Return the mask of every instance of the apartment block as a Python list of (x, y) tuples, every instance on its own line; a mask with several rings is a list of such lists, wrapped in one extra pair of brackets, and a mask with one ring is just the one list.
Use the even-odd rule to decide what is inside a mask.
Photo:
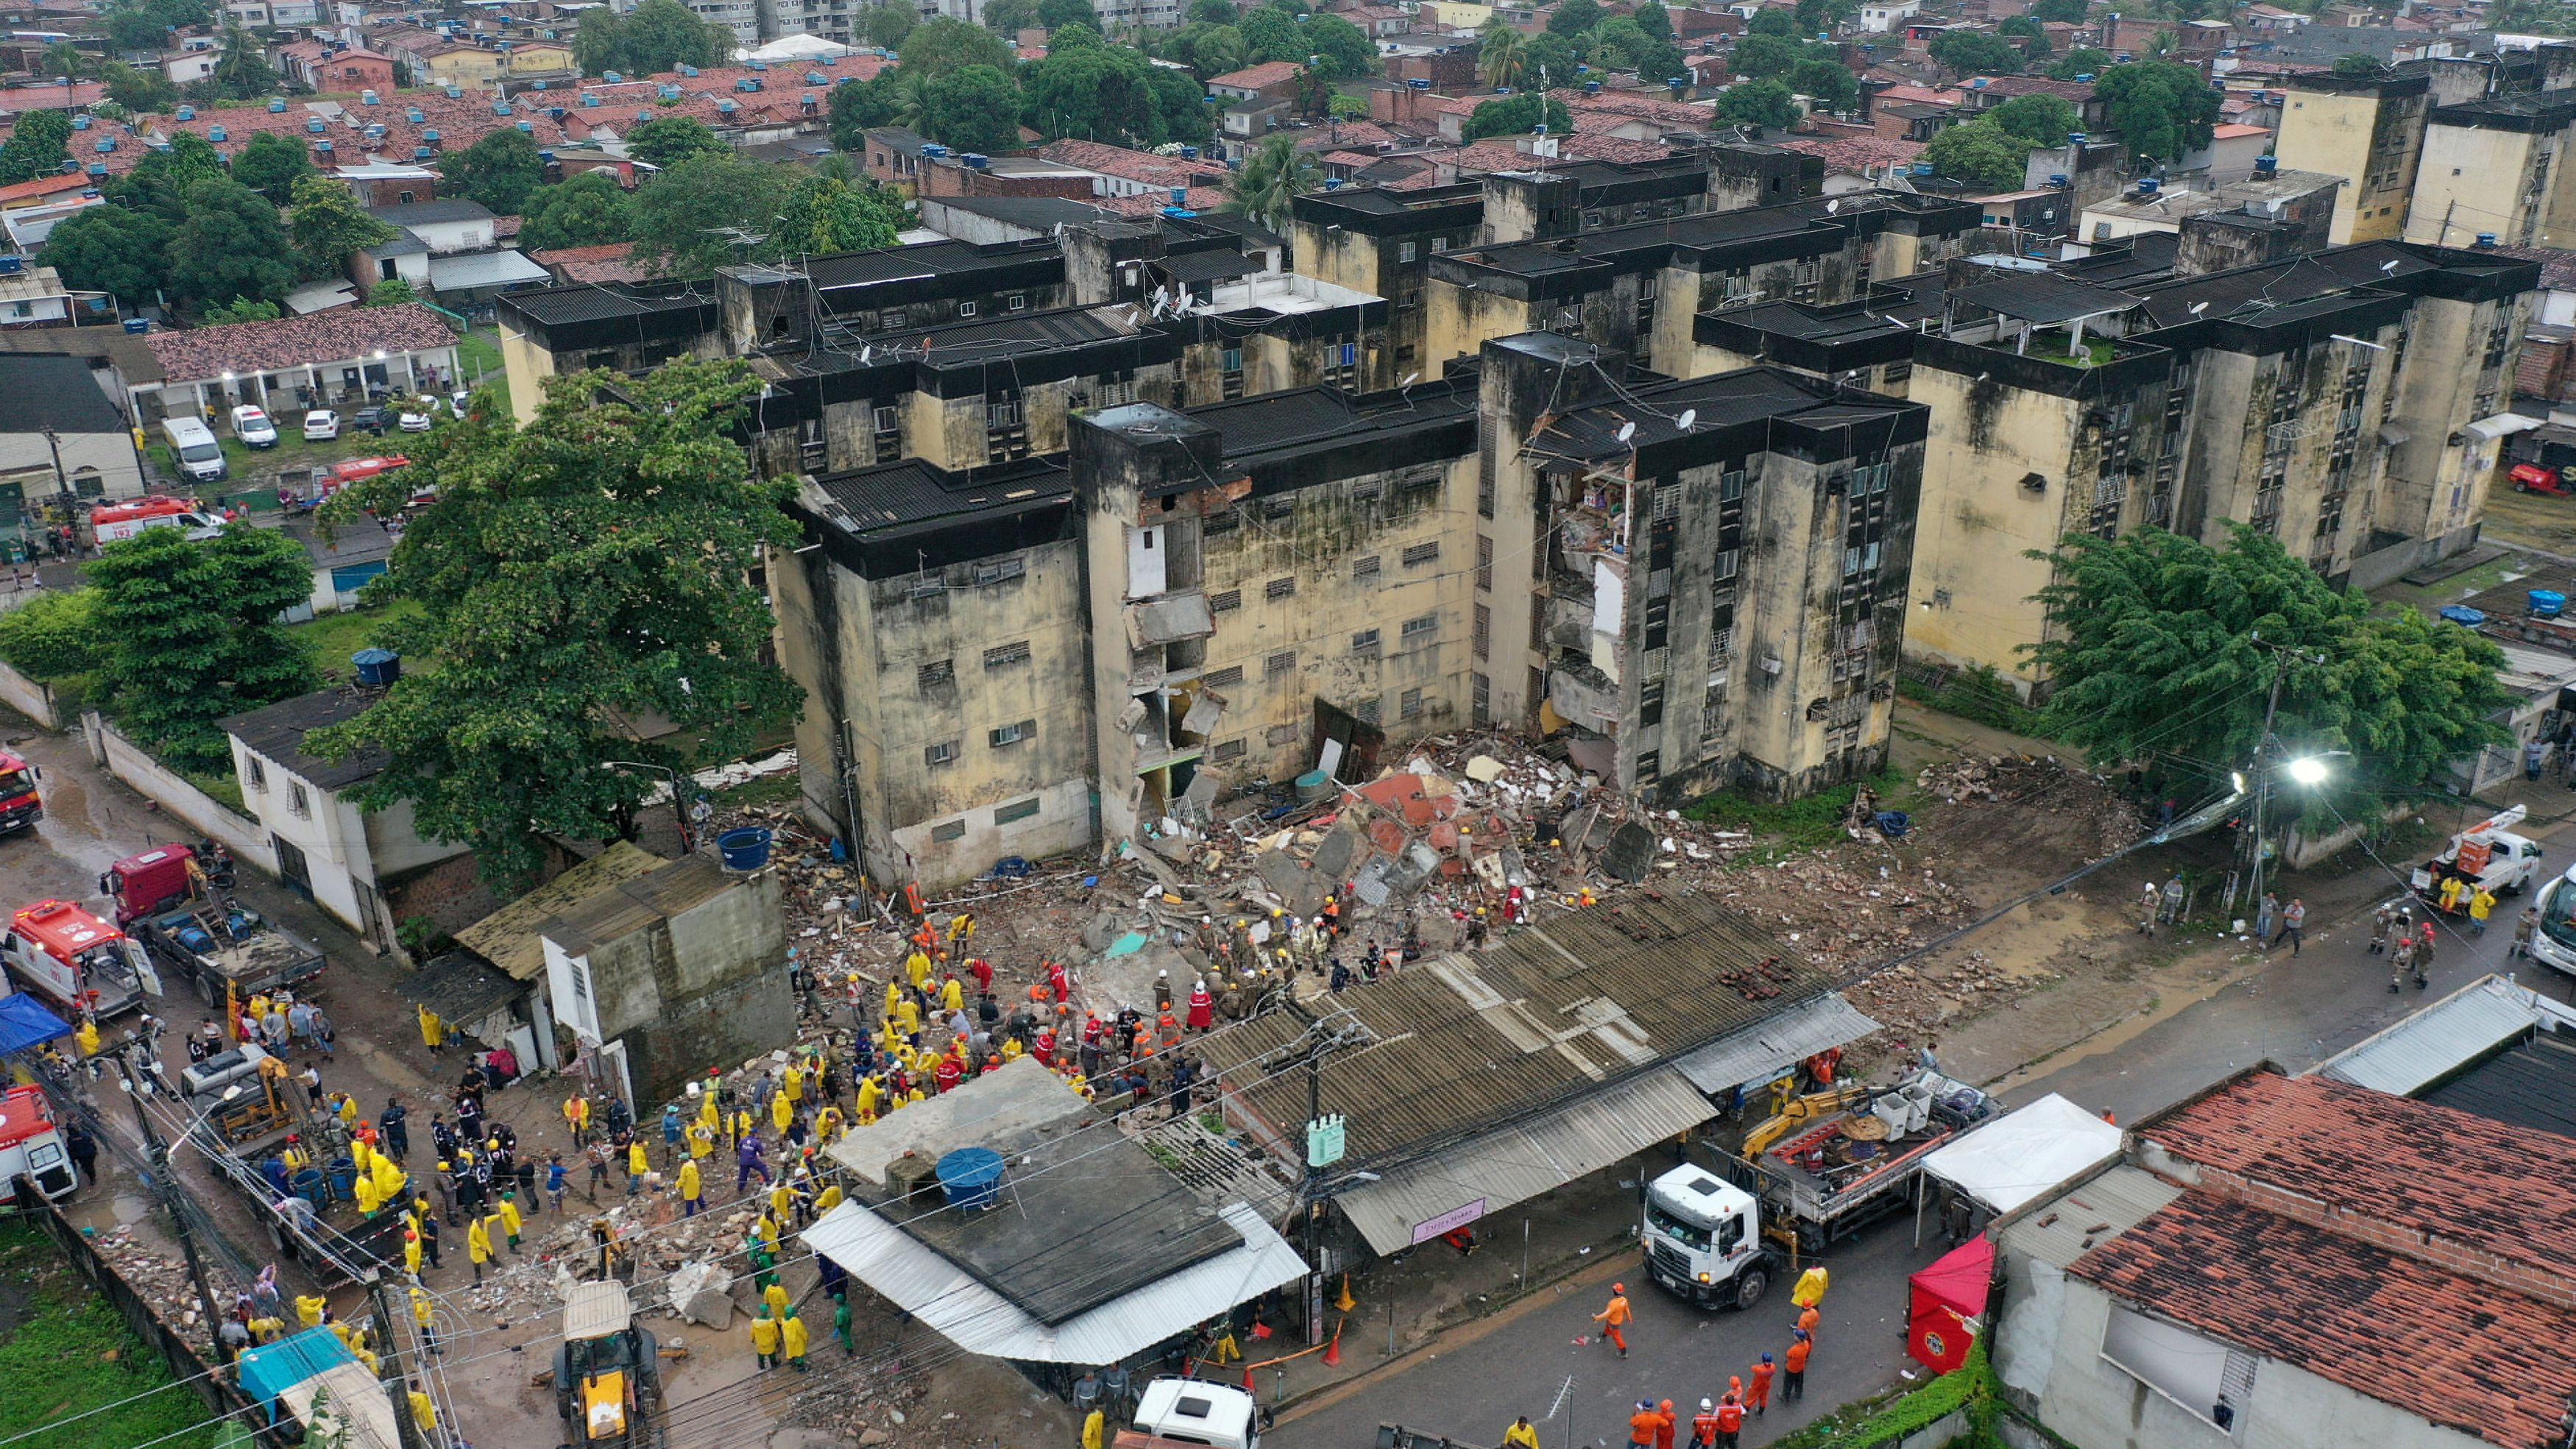
[(2412, 203), (2406, 217), (2405, 239), (2442, 245), (2468, 245), (2483, 237), (2509, 245), (2565, 247), (2576, 237), (2576, 95), (2576, 89), (2508, 96), (2434, 109), (2429, 115)]
[(2395, 239), (2406, 232), (2433, 96), (2429, 68), (2412, 67), (2381, 75), (2357, 77), (2320, 72), (2287, 77), (2278, 84), (2286, 94), (2274, 154), (2280, 168), (2341, 176), (2349, 184), (2336, 195), (2328, 238), (2331, 245)]

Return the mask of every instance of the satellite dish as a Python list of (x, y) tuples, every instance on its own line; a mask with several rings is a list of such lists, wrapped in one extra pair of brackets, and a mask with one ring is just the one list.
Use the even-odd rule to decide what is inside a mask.
[(2196, 318), (2202, 314), (2211, 305), (2206, 300), (2194, 304), (2188, 309), (2189, 315)]
[(872, 346), (863, 346), (860, 359), (864, 366), (872, 360), (873, 352)]
[(1833, 214), (1837, 212), (1839, 207), (1839, 200), (1831, 200), (1826, 203), (1825, 210), (1828, 214)]
[(1677, 425), (1681, 431), (1688, 433), (1692, 428), (1696, 419), (1696, 412), (1694, 408), (1683, 412), (1677, 420)]
[(1418, 371), (1406, 375), (1399, 383), (1399, 387), (1406, 387), (1417, 381), (1420, 376)]
[(1629, 443), (1636, 432), (1636, 426), (1634, 422), (1623, 423), (1617, 434), (1617, 441), (1623, 444)]

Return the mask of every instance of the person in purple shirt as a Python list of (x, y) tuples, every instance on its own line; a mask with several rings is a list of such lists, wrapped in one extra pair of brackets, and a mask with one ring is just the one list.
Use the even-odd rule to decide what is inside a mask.
[(756, 1173), (766, 1187), (772, 1183), (772, 1177), (763, 1157), (761, 1142), (757, 1133), (745, 1135), (738, 1152), (737, 1194), (744, 1190), (751, 1176)]

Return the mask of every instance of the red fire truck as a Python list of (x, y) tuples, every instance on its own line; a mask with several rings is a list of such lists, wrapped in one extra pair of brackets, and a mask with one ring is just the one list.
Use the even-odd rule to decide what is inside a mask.
[(16, 1181), (22, 1176), (32, 1179), (38, 1190), (48, 1199), (60, 1199), (72, 1193), (77, 1185), (76, 1172), (41, 1088), (24, 1084), (0, 1093), (0, 1204), (15, 1203)]
[(163, 986), (143, 946), (103, 919), (69, 902), (51, 899), (13, 912), (5, 937), (0, 937), (0, 960), (16, 984), (71, 1011), (103, 1019), (141, 1006), (145, 995), (160, 997)]
[(0, 749), (0, 835), (31, 828), (44, 817), (38, 790), (39, 771), (20, 757)]

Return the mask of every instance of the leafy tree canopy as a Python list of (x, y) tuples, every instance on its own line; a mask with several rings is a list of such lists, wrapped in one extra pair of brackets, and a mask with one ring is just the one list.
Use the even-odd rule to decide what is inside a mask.
[(443, 177), (457, 193), (478, 202), (500, 216), (520, 214), (529, 195), (542, 181), (545, 167), (533, 137), (508, 126), (486, 134), (464, 150), (445, 153), (438, 164)]
[(377, 281), (369, 290), (364, 305), (371, 307), (395, 306), (419, 300), (416, 292), (408, 281), (398, 277)]
[(1777, 79), (1761, 79), (1738, 83), (1728, 88), (1718, 99), (1717, 116), (1720, 122), (1782, 128), (1794, 125), (1800, 113), (1789, 87)]
[(1241, 10), (1234, 0), (1192, 0), (1188, 14), (1191, 22), (1229, 26), (1234, 25), (1240, 17)]
[(1247, 14), (1237, 27), (1249, 51), (1248, 60), (1256, 64), (1279, 60), (1303, 61), (1310, 52), (1305, 49), (1293, 16), (1266, 5)]
[(1069, 24), (1084, 24), (1099, 30), (1100, 22), (1089, 0), (1038, 0), (1039, 24), (1050, 31)]
[(178, 529), (155, 529), (110, 545), (84, 569), (92, 587), (91, 617), (104, 646), (97, 681), (119, 723), (183, 770), (227, 770), (232, 755), (220, 719), (319, 688), (322, 680), (277, 622), (279, 615), (310, 597), (312, 566), (301, 544), (281, 532), (236, 523), (214, 538), (191, 541)]
[(1587, 33), (1600, 23), (1604, 13), (1596, 0), (1562, 0), (1550, 14), (1546, 27), (1549, 32), (1570, 37)]
[[(606, 762), (639, 759), (680, 768), (731, 757), (800, 708), (797, 686), (763, 657), (773, 623), (753, 579), (770, 547), (794, 544), (799, 531), (780, 509), (790, 487), (753, 478), (732, 435), (758, 385), (738, 362), (679, 362), (633, 378), (592, 373), (549, 380), (537, 417), (522, 429), (500, 408), (481, 407), (409, 448), (410, 466), (356, 484), (328, 505), (337, 518), (399, 508), (421, 486), (438, 495), (405, 532), (377, 589), (422, 610), (385, 626), (382, 642), (420, 663), (360, 717), (307, 738), (307, 748), (332, 759), (366, 747), (385, 751), (387, 767), (358, 790), (363, 809), (411, 803), (423, 833), (472, 845), (483, 876), (506, 895), (524, 887), (542, 863), (542, 836), (604, 839), (628, 827), (652, 779)], [(610, 719), (666, 716), (695, 747), (695, 757), (626, 737)], [(599, 390), (613, 383), (626, 400), (601, 404)], [(301, 588), (310, 590), (309, 568), (296, 548)]]
[(892, 246), (908, 218), (902, 201), (873, 182), (850, 183), (813, 174), (796, 183), (791, 189), (770, 248), (781, 256), (834, 254), (866, 248)]
[(1748, 35), (1737, 43), (1733, 50), (1730, 63), (1737, 74), (1750, 79), (1766, 79), (1786, 76), (1806, 59), (1804, 45), (1774, 35)]
[(316, 174), (302, 141), (296, 136), (271, 132), (253, 134), (232, 161), (231, 177), (280, 206), (291, 203), (296, 179)]
[(293, 183), (290, 231), (310, 277), (322, 277), (345, 271), (351, 254), (394, 238), (397, 230), (363, 210), (346, 184), (314, 174), (300, 177)]
[(763, 236), (776, 228), (764, 219), (777, 216), (785, 204), (792, 179), (782, 167), (725, 156), (705, 155), (686, 158), (638, 188), (629, 204), (636, 258), (642, 264), (676, 276), (707, 276), (719, 265), (759, 258), (750, 246), (726, 232), (732, 228)]
[(1204, 103), (1204, 87), (1190, 75), (1161, 67), (1149, 67), (1147, 74), (1169, 141), (1185, 144), (1205, 143), (1210, 137), (1213, 129), (1213, 108)]
[(278, 302), (241, 297), (230, 301), (211, 305), (204, 309), (201, 320), (208, 327), (277, 320), (283, 313)]
[(994, 0), (984, 8), (984, 24), (1006, 36), (1015, 36), (1021, 29), (1044, 29), (1036, 0)]
[(1653, 38), (1669, 41), (1674, 38), (1669, 15), (1664, 6), (1656, 0), (1645, 0), (1634, 11), (1630, 17), (1639, 28)]
[(144, 305), (165, 282), (172, 227), (157, 214), (112, 204), (84, 209), (59, 223), (50, 234), (44, 253), (45, 264), (55, 267), (65, 285), (76, 290), (111, 293), (130, 306)]
[(1795, 15), (1801, 34), (1810, 35), (1828, 32), (1858, 14), (1858, 0), (1797, 0)]
[(867, 11), (863, 28), (867, 41), (876, 48), (898, 50), (917, 26), (920, 18), (916, 10), (909, 4), (880, 4)]
[(2057, 95), (2035, 93), (2014, 98), (1991, 110), (1986, 117), (2009, 134), (2026, 139), (2036, 145), (2060, 145), (2066, 136), (2080, 130), (2080, 115), (2072, 104)]
[(106, 641), (97, 630), (93, 611), (98, 595), (94, 589), (80, 588), (67, 591), (47, 590), (0, 615), (0, 658), (36, 678), (51, 678), (94, 671), (104, 657)]
[(132, 112), (144, 114), (165, 114), (174, 110), (179, 100), (179, 88), (160, 71), (140, 69), (112, 59), (99, 66), (99, 78), (110, 100)]
[(1927, 146), (1921, 157), (1940, 175), (1996, 190), (2016, 189), (2025, 178), (2032, 141), (2004, 129), (1992, 116), (1942, 128)]
[[(1068, 50), (1052, 49), (1046, 59), (1026, 67), (1024, 88), (1025, 108), (1032, 126), (1049, 136), (1091, 139), (1145, 150), (1166, 142), (1166, 129), (1149, 77), (1153, 67), (1134, 50), (1093, 45)], [(1057, 34), (1083, 34), (1081, 27), (1068, 27)]]
[(930, 83), (920, 127), (922, 135), (964, 151), (990, 152), (1012, 149), (1019, 145), (1019, 91), (1008, 72), (992, 66), (978, 64), (943, 73)]
[(2375, 75), (2387, 68), (2377, 57), (2364, 52), (2352, 52), (2337, 56), (2332, 66), (2333, 74), (2348, 76), (2362, 76)]
[(220, 95), (227, 99), (249, 99), (268, 94), (277, 88), (278, 77), (268, 62), (260, 42), (250, 31), (240, 25), (229, 25), (225, 28), (222, 46), (208, 78)]
[(918, 24), (900, 47), (901, 68), (931, 81), (972, 65), (986, 67), (1007, 76), (1016, 64), (1016, 49), (985, 27), (946, 17), (938, 17)]
[(1826, 59), (1810, 59), (1799, 62), (1789, 73), (1787, 82), (1793, 91), (1809, 96), (1820, 109), (1835, 112), (1848, 112), (1856, 109), (1859, 102), (1858, 84), (1851, 72), (1837, 61)]
[(895, 92), (897, 83), (889, 76), (882, 74), (874, 79), (836, 84), (828, 94), (828, 125), (832, 143), (837, 150), (857, 152), (865, 149), (865, 130), (898, 124), (900, 110)]
[(1571, 133), (1573, 125), (1569, 109), (1561, 102), (1545, 98), (1533, 91), (1480, 103), (1470, 114), (1462, 129), (1462, 139), (1471, 142), (1488, 137), (1528, 135), (1544, 119), (1552, 135), (1564, 136)]
[(292, 250), (276, 209), (255, 192), (227, 179), (198, 181), (187, 193), (187, 217), (171, 243), (168, 282), (171, 290), (200, 309), (241, 299), (272, 301), (283, 299), (296, 280)]
[(1338, 15), (1314, 14), (1299, 29), (1309, 53), (1323, 57), (1322, 71), (1326, 80), (1353, 80), (1375, 73), (1379, 67), (1375, 43), (1364, 30)]
[(629, 196), (609, 172), (595, 170), (576, 175), (559, 184), (540, 188), (527, 201), (519, 242), (522, 248), (538, 250), (611, 244), (631, 240), (632, 216)]
[(697, 118), (685, 116), (658, 117), (637, 127), (627, 139), (629, 154), (655, 167), (665, 167), (690, 155), (723, 153), (729, 149), (724, 141)]
[(720, 64), (737, 48), (732, 29), (700, 19), (677, 0), (644, 0), (622, 16), (607, 8), (585, 11), (572, 39), (575, 62), (585, 74), (600, 75), (613, 70), (629, 77), (672, 70), (682, 64), (704, 67)]
[(2081, 24), (2085, 19), (2089, 8), (2088, 0), (2034, 0), (2028, 13), (2034, 18), (2043, 22)]
[(2048, 75), (2053, 79), (2072, 80), (2079, 76), (2098, 76), (2114, 65), (2113, 56), (2108, 52), (2094, 47), (2075, 47), (2056, 59), (2048, 68)]
[(2209, 143), (2220, 112), (2220, 94), (2203, 81), (2196, 67), (2167, 61), (2139, 61), (2111, 66), (2095, 81), (2095, 95), (2105, 103), (2105, 120), (2127, 143), (2135, 160), (2172, 160)]
[(1952, 29), (1931, 40), (1928, 50), (1932, 58), (1959, 75), (2009, 75), (2019, 73), (2024, 63), (2022, 51), (1993, 34)]
[(2286, 663), (2275, 734), (2300, 752), (2349, 748), (2321, 797), (2325, 808), (2347, 815), (2435, 785), (2451, 760), (2512, 737), (2489, 718), (2507, 702), (2495, 676), (2505, 661), (2493, 642), (2405, 606), (2381, 611), (2362, 593), (2336, 591), (2277, 540), (2240, 523), (2223, 549), (2149, 527), (2112, 541), (2070, 536), (2057, 552), (2058, 580), (2039, 595), (2052, 614), (2053, 636), (2031, 652), (2056, 683), (2043, 717), (2053, 733), (2103, 762), (2168, 756), (2216, 773), (2251, 760), (2259, 741), (2273, 671)]
[(1229, 179), (1230, 198), (1221, 208), (1228, 213), (1250, 216), (1283, 235), (1289, 231), (1294, 197), (1321, 188), (1324, 172), (1311, 155), (1296, 148), (1294, 136), (1279, 134), (1268, 137)]
[(5, 145), (0, 145), (0, 184), (13, 184), (60, 171), (62, 162), (68, 158), (68, 144), (72, 131), (68, 115), (51, 109), (29, 109), (18, 118)]
[(1775, 9), (1764, 9), (1756, 14), (1747, 25), (1746, 34), (1790, 38), (1799, 38), (1806, 32), (1792, 12)]

